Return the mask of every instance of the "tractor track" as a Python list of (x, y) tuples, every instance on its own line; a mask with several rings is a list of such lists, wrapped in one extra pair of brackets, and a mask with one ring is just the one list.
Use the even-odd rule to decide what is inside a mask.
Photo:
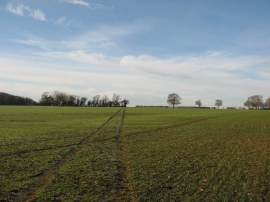
[(68, 162), (79, 150), (87, 145), (92, 137), (98, 132), (111, 120), (122, 110), (120, 109), (112, 115), (103, 123), (99, 126), (91, 133), (80, 141), (75, 147), (73, 147), (68, 151), (56, 162), (54, 166), (48, 169), (43, 171), (39, 177), (36, 183), (27, 189), (21, 191), (14, 200), (15, 201), (22, 202), (20, 201), (28, 202), (33, 201), (38, 191), (43, 188), (47, 186), (53, 179), (57, 174), (64, 164)]
[(75, 146), (77, 146), (81, 143), (72, 143), (74, 144), (69, 144), (65, 145), (55, 146), (43, 148), (30, 150), (17, 152), (4, 154), (2, 155), (0, 155), (0, 158), (4, 157), (8, 157), (14, 155), (20, 156), (26, 154), (36, 152), (38, 152), (52, 150), (63, 148)]
[(201, 119), (196, 120), (183, 123), (175, 124), (170, 126), (162, 127), (154, 129), (149, 130), (141, 131), (136, 132), (125, 135), (126, 136), (133, 136), (141, 134), (149, 133), (153, 132), (157, 132), (165, 130), (179, 127), (192, 124), (195, 123), (208, 120), (213, 119), (219, 117), (217, 116), (212, 116), (214, 117), (209, 117)]
[[(126, 137), (140, 135), (142, 135), (146, 133), (157, 132), (170, 129), (179, 127), (192, 124), (195, 123), (205, 121), (211, 119), (219, 117), (217, 116), (213, 116), (215, 117), (210, 117), (197, 120), (183, 123), (175, 124), (170, 126), (162, 127), (154, 129), (141, 131), (130, 133), (122, 136)], [(93, 141), (94, 142), (101, 142), (111, 140), (115, 138), (116, 137), (111, 137), (113, 138), (105, 138)]]
[(116, 163), (117, 171), (114, 181), (115, 181), (114, 185), (115, 190), (117, 191), (118, 195), (117, 201), (133, 201), (130, 196), (130, 186), (127, 180), (128, 170), (129, 170), (125, 163), (126, 159), (126, 157), (123, 150), (124, 149), (123, 140), (123, 129), (125, 114), (125, 110), (123, 110), (120, 123), (116, 131), (115, 138), (115, 140), (117, 151), (116, 150), (117, 159)]
[(10, 147), (19, 146), (27, 144), (44, 143), (49, 142), (53, 142), (62, 140), (73, 139), (81, 139), (85, 137), (86, 136), (88, 135), (83, 134), (85, 135), (76, 136), (71, 136), (75, 134), (72, 134), (72, 135), (64, 137), (63, 136), (60, 138), (53, 138), (37, 140), (29, 141), (26, 140), (25, 142), (19, 142), (4, 144), (0, 144), (1, 147)]
[[(150, 130), (141, 131), (128, 134), (124, 135), (125, 137), (139, 135), (147, 133), (156, 132), (158, 132), (164, 130), (180, 127), (182, 126), (191, 124), (207, 120), (219, 117), (217, 116), (213, 117), (210, 117), (193, 121), (177, 124), (176, 124), (169, 126), (158, 128)], [(64, 145), (54, 146), (43, 148), (30, 150), (17, 152), (0, 155), (0, 158), (15, 155), (21, 155), (34, 152), (37, 152), (51, 150), (68, 147), (77, 146), (81, 144), (81, 140), (80, 142), (71, 144)], [(93, 141), (91, 142), (101, 142), (111, 140), (115, 138), (116, 137), (112, 137), (110, 138), (106, 138)], [(89, 137), (88, 136), (84, 138), (84, 139)], [(122, 119), (121, 121), (123, 121)]]
[[(211, 119), (221, 117), (219, 116), (212, 116), (214, 117), (209, 117), (197, 120), (172, 125), (149, 130), (135, 132), (133, 133), (126, 134), (125, 137), (139, 135), (146, 134), (144, 133), (158, 132), (164, 130), (175, 128), (191, 124), (199, 122), (204, 121)], [(0, 159), (1, 157), (5, 157), (13, 155), (18, 155), (25, 154), (29, 153), (42, 151), (51, 150), (68, 147), (75, 146), (79, 145), (80, 143), (81, 142), (77, 143), (76, 143), (64, 145), (54, 146), (43, 148), (30, 150), (17, 152), (0, 155)], [(101, 142), (111, 140), (115, 138), (113, 137), (109, 138), (106, 138), (93, 141), (91, 142)], [(52, 140), (43, 140), (46, 141), (54, 141)], [(83, 139), (87, 138), (88, 136), (84, 137)], [(73, 137), (69, 137), (67, 138), (71, 138)], [(65, 138), (60, 138), (63, 139)]]
[(13, 201), (33, 201), (38, 191), (47, 186), (53, 179), (58, 173), (62, 166), (70, 160), (79, 150), (87, 145), (92, 137), (104, 127), (111, 120), (122, 111), (122, 115), (121, 120), (116, 132), (115, 137), (96, 140), (90, 143), (101, 142), (109, 140), (115, 139), (117, 148), (117, 174), (115, 177), (115, 181), (116, 183), (115, 188), (119, 194), (119, 201), (132, 201), (136, 200), (135, 198), (132, 200), (129, 193), (132, 188), (130, 184), (128, 184), (127, 177), (129, 168), (125, 164), (126, 159), (125, 155), (123, 151), (123, 147), (122, 138), (126, 137), (145, 134), (146, 133), (157, 132), (187, 125), (208, 120), (220, 117), (221, 116), (214, 116), (200, 119), (183, 123), (180, 123), (164, 127), (153, 129), (135, 132), (129, 134), (123, 135), (123, 127), (125, 115), (125, 110), (120, 109), (112, 115), (103, 123), (99, 126), (91, 133), (85, 137), (78, 143), (64, 145), (38, 149), (29, 151), (12, 153), (0, 156), (1, 157), (5, 157), (9, 155), (17, 155), (24, 154), (36, 151), (43, 151), (61, 148), (68, 147), (73, 147), (61, 156), (62, 157), (56, 161), (55, 165), (50, 168), (44, 170), (38, 175), (38, 179), (36, 183), (30, 187), (21, 191)]

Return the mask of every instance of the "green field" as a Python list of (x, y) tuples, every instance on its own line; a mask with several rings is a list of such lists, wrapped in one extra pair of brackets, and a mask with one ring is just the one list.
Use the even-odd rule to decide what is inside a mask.
[(78, 107), (9, 107), (0, 107), (0, 201), (270, 201), (270, 111), (236, 110), (163, 109), (143, 108), (100, 108)]

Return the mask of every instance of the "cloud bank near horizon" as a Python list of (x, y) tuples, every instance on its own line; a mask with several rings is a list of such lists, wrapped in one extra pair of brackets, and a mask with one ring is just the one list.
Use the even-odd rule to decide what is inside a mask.
[[(221, 12), (214, 12), (216, 8), (207, 8), (202, 5), (171, 3), (161, 6), (160, 2), (155, 6), (156, 10), (145, 12), (149, 3), (145, 3), (146, 8), (141, 8), (139, 4), (131, 1), (125, 5), (118, 2), (75, 0), (56, 0), (46, 4), (41, 4), (30, 0), (27, 5), (23, 0), (19, 5), (12, 1), (6, 3), (3, 18), (10, 19), (10, 23), (6, 20), (1, 21), (0, 30), (3, 34), (0, 41), (4, 45), (0, 49), (0, 91), (31, 97), (38, 100), (42, 92), (57, 90), (88, 97), (98, 94), (111, 96), (116, 93), (130, 100), (132, 105), (155, 105), (166, 104), (167, 95), (173, 92), (177, 93), (183, 98), (182, 105), (195, 105), (195, 100), (201, 99), (204, 105), (213, 106), (216, 99), (222, 99), (225, 106), (242, 106), (249, 95), (262, 94), (265, 98), (269, 97), (270, 62), (269, 53), (270, 30), (264, 24), (266, 18), (249, 19), (245, 10), (241, 11), (242, 16), (235, 15), (229, 15), (228, 4), (224, 5), (228, 13)], [(164, 7), (172, 11), (166, 15), (158, 10)], [(186, 7), (175, 13), (173, 8)], [(140, 11), (142, 16), (138, 17), (136, 11)], [(256, 12), (264, 13), (261, 8)], [(84, 17), (77, 16), (78, 11)], [(59, 8), (56, 13), (55, 7)]]
[[(155, 104), (166, 103), (166, 97), (168, 93), (175, 92), (179, 94), (183, 99), (183, 105), (194, 105), (195, 99), (201, 99), (205, 105), (213, 105), (215, 99), (224, 99), (224, 105), (241, 106), (243, 101), (250, 95), (257, 94), (262, 94), (267, 97), (269, 82), (269, 74), (265, 73), (264, 64), (269, 62), (268, 58), (259, 57), (243, 56), (237, 57), (218, 52), (208, 52), (201, 55), (170, 58), (163, 59), (145, 55), (141, 56), (136, 56), (110, 57), (100, 54), (94, 54), (81, 51), (76, 51), (72, 52), (47, 52), (41, 54), (43, 58), (47, 58), (44, 62), (40, 62), (38, 59), (30, 61), (25, 59), (13, 58), (0, 58), (1, 82), (1, 86), (13, 86), (13, 92), (22, 95), (26, 92), (31, 92), (27, 95), (37, 99), (40, 94), (45, 91), (61, 90), (90, 97), (99, 94), (108, 94), (110, 97), (114, 92), (130, 99), (132, 104)], [(58, 60), (61, 65), (51, 64), (46, 61)], [(238, 72), (249, 72), (249, 75), (244, 76)], [(234, 102), (228, 98), (236, 98), (240, 101)], [(260, 68), (254, 68), (259, 66), (263, 66)]]

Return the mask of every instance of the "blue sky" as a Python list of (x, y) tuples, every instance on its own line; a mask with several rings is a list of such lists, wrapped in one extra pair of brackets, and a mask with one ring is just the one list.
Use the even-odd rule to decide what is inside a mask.
[(38, 100), (42, 92), (57, 90), (89, 97), (99, 94), (112, 96), (114, 92), (131, 101), (131, 105), (142, 104), (165, 104), (168, 93), (175, 92), (181, 96), (183, 105), (194, 105), (195, 101), (201, 98), (203, 105), (213, 106), (215, 100), (221, 98), (224, 102), (224, 106), (241, 106), (248, 96), (261, 93), (265, 98), (270, 97), (270, 56), (270, 1), (266, 0), (230, 0), (226, 1), (220, 0), (171, 0), (167, 1), (161, 0), (23, 0), (0, 0), (0, 91), (31, 97)]

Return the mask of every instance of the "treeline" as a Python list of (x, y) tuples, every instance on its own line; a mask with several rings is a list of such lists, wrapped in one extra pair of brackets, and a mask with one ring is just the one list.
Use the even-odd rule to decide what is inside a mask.
[(111, 99), (106, 95), (102, 96), (98, 95), (93, 96), (93, 98), (89, 99), (86, 97), (81, 97), (79, 96), (66, 93), (66, 92), (55, 91), (51, 93), (50, 92), (46, 92), (42, 93), (39, 103), (40, 105), (51, 106), (78, 106), (99, 107), (125, 107), (129, 104), (129, 100), (125, 99), (121, 99), (120, 95), (116, 94), (113, 95)]
[(37, 102), (36, 102), (30, 98), (26, 97), (22, 97), (9, 94), (8, 93), (0, 92), (0, 105), (37, 105)]

